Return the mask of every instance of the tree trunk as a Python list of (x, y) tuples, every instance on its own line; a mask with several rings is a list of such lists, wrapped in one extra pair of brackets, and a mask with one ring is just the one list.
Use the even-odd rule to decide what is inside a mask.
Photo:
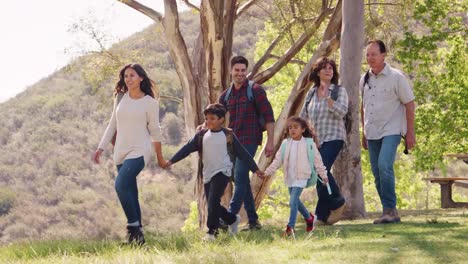
[(348, 0), (343, 2), (343, 24), (341, 36), (340, 61), (340, 69), (341, 83), (347, 90), (349, 98), (349, 112), (351, 113), (352, 127), (351, 131), (347, 136), (347, 142), (334, 165), (333, 172), (339, 186), (346, 200), (346, 205), (344, 215), (345, 218), (352, 219), (366, 217), (363, 192), (363, 185), (361, 167), (361, 148), (359, 132), (359, 85), (362, 56), (362, 52), (364, 41), (364, 4), (363, 0)]

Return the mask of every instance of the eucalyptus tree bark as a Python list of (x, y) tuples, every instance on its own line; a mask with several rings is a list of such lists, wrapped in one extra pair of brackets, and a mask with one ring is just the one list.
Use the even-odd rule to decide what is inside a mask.
[[(290, 116), (299, 114), (299, 112), (304, 102), (305, 97), (312, 84), (308, 81), (308, 77), (311, 73), (314, 62), (321, 56), (327, 56), (338, 49), (340, 45), (340, 36), (342, 20), (341, 1), (339, 1), (336, 6), (328, 24), (321, 42), (319, 46), (301, 73), (294, 86), (275, 124), (275, 131), (274, 138), (275, 150), (279, 149), (282, 139), (282, 132), (285, 131), (287, 118)], [(252, 177), (251, 184), (257, 209), (267, 194), (274, 177), (270, 177), (263, 180), (257, 177)], [(259, 169), (264, 170), (271, 162), (274, 157), (268, 158), (264, 155), (264, 150), (262, 150), (258, 163)]]
[(349, 100), (349, 108), (348, 110), (351, 114), (352, 125), (351, 131), (347, 136), (347, 140), (334, 166), (333, 172), (339, 186), (346, 200), (346, 205), (344, 215), (345, 218), (352, 219), (366, 217), (363, 192), (363, 184), (361, 168), (361, 147), (359, 131), (359, 83), (361, 70), (362, 52), (364, 45), (364, 0), (346, 0), (343, 4), (343, 26), (341, 35), (340, 62), (340, 76), (341, 84), (347, 89)]

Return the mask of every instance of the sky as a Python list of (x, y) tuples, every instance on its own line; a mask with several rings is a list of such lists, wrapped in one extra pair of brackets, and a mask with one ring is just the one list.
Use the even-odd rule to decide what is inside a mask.
[[(1, 0), (0, 17), (0, 31), (2, 36), (0, 43), (0, 73), (4, 76), (0, 90), (0, 103), (5, 101), (23, 91), (29, 86), (46, 77), (67, 64), (72, 59), (82, 54), (83, 50), (91, 48), (93, 43), (89, 37), (83, 33), (71, 31), (72, 26), (83, 19), (89, 21), (99, 29), (105, 30), (110, 38), (109, 45), (145, 28), (153, 23), (151, 19), (131, 8), (114, 0), (17, 0), (11, 1)], [(163, 8), (163, 0), (141, 0), (140, 2), (162, 12)]]

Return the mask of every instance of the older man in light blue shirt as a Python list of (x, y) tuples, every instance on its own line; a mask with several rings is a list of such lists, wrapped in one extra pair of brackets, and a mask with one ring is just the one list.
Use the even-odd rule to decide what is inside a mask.
[(370, 68), (362, 77), (360, 83), (362, 99), (361, 111), (363, 128), (362, 143), (363, 147), (369, 150), (370, 162), (376, 185), (383, 209), (383, 215), (378, 219), (373, 224), (393, 223), (401, 221), (396, 208), (395, 179), (393, 168), (397, 149), (402, 135), (406, 137), (405, 143), (408, 150), (416, 145), (414, 129), (414, 113), (415, 109), (413, 92), (404, 74), (398, 70), (391, 67), (385, 62), (386, 48), (382, 40), (373, 40), (368, 42), (366, 50), (366, 58)]

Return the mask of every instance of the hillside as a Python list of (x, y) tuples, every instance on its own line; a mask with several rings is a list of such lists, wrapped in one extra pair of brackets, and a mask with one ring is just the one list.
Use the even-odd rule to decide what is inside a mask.
[[(124, 232), (125, 220), (114, 190), (115, 168), (111, 159), (111, 148), (107, 149), (101, 166), (94, 165), (90, 158), (107, 124), (111, 109), (113, 87), (120, 67), (129, 62), (138, 62), (143, 65), (160, 89), (162, 95), (181, 97), (181, 90), (160, 26), (154, 25), (114, 45), (107, 53), (86, 55), (74, 61), (69, 65), (36, 83), (14, 98), (0, 105), (0, 149), (0, 243), (22, 240), (73, 238), (99, 239), (120, 237)], [(176, 231), (180, 228), (189, 211), (189, 204), (193, 197), (193, 185), (190, 181), (189, 161), (185, 160), (170, 172), (162, 172), (153, 162), (139, 178), (144, 224), (147, 230), (158, 232)], [(235, 37), (233, 50), (235, 54), (245, 54), (252, 59), (256, 35), (263, 27), (263, 22), (257, 18), (244, 17), (237, 22)], [(181, 127), (180, 106), (174, 101), (162, 100), (160, 113), (163, 126)], [(181, 30), (190, 49), (198, 33), (198, 16), (185, 12), (181, 17)], [(165, 133), (165, 143), (180, 144), (183, 134), (179, 128), (177, 137), (170, 133)], [(164, 152), (168, 157), (176, 150), (175, 146), (164, 145)], [(112, 61), (108, 58), (107, 54), (113, 54)]]

